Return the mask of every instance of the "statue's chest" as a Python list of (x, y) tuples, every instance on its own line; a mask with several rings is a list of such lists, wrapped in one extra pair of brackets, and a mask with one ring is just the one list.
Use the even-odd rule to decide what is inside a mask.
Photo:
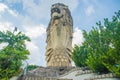
[(51, 30), (51, 34), (53, 34), (59, 37), (62, 36), (63, 36), (63, 32), (64, 34), (64, 36), (67, 30), (65, 29), (67, 28), (64, 21), (62, 20), (64, 19), (60, 19), (58, 20), (54, 20), (52, 24)]

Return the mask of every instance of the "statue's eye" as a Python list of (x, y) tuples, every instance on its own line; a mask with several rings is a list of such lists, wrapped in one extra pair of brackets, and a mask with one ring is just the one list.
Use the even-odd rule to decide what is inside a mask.
[(60, 9), (57, 9), (57, 12), (60, 13)]
[(50, 11), (53, 13), (53, 12), (57, 12), (60, 13), (60, 9), (56, 8), (54, 8)]

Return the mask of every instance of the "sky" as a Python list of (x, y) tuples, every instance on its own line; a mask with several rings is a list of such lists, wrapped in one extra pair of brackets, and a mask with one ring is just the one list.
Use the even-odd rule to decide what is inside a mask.
[[(32, 64), (42, 66), (46, 66), (45, 58), (46, 38), (46, 29), (50, 20), (50, 9), (52, 4), (59, 3), (63, 3), (68, 6), (72, 16), (73, 20), (73, 26), (74, 30), (73, 35), (73, 41), (72, 45), (74, 48), (74, 44), (82, 45), (81, 44), (84, 39), (83, 40), (82, 30), (85, 30), (89, 32), (92, 28), (94, 26), (96, 26), (96, 22), (101, 21), (103, 21), (104, 18), (108, 18), (111, 19), (114, 14), (115, 11), (116, 13), (119, 9), (120, 11), (120, 0), (0, 0), (0, 31), (7, 31), (5, 30), (13, 31), (16, 26), (19, 32), (20, 31), (24, 33), (31, 38), (31, 42), (26, 42), (27, 49), (30, 51), (29, 59), (26, 61), (30, 64)], [(1, 49), (8, 44), (4, 43), (2, 44), (0, 44), (0, 49)]]

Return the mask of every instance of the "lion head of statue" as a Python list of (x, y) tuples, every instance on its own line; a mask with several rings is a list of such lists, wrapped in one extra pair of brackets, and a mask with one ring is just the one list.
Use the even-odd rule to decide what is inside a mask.
[(67, 9), (67, 6), (63, 5), (65, 4), (58, 3), (57, 4), (53, 4), (51, 8), (51, 18), (56, 19), (62, 18), (63, 17), (65, 13), (65, 9)]
[[(73, 27), (73, 20), (70, 12), (68, 8), (69, 7), (61, 3), (56, 3), (52, 5), (51, 8), (51, 17), (48, 27), (46, 31), (47, 32), (47, 36), (51, 35), (50, 34), (50, 29), (54, 23), (56, 19), (57, 20), (61, 20), (62, 18), (63, 23), (62, 21), (63, 25), (64, 26), (68, 25), (72, 27)], [(46, 43), (48, 39), (49, 41), (49, 38), (47, 38)]]
[(55, 3), (57, 4), (53, 4), (51, 8), (51, 18), (55, 20), (56, 19), (65, 18), (67, 18), (65, 19), (70, 21), (71, 24), (73, 22), (69, 20), (73, 20), (69, 18), (72, 18), (70, 12), (68, 8), (69, 7), (61, 3)]
[(47, 30), (49, 33), (49, 30), (52, 24), (54, 24), (55, 19), (56, 20), (58, 20), (62, 19), (64, 26), (66, 25), (73, 26), (73, 20), (71, 16), (71, 14), (68, 8), (69, 7), (61, 3), (55, 3), (57, 4), (53, 4), (51, 7), (51, 17)]

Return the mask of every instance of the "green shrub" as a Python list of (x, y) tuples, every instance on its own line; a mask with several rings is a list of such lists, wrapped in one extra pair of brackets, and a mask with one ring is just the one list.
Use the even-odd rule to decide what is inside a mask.
[(21, 71), (22, 61), (27, 59), (28, 58), (27, 56), (29, 55), (29, 51), (27, 50), (25, 45), (25, 41), (30, 41), (30, 39), (26, 36), (20, 32), (15, 35), (15, 34), (9, 31), (3, 32), (0, 31), (0, 44), (3, 43), (8, 43), (8, 45), (2, 49), (0, 51), (0, 80), (8, 80), (12, 77), (17, 75), (20, 74)]
[[(84, 41), (81, 47), (77, 46), (76, 46), (73, 51), (73, 61), (75, 62), (76, 66), (82, 67), (80, 66), (86, 66), (86, 64), (89, 68), (98, 73), (106, 73), (110, 72), (115, 73), (119, 78), (120, 76), (120, 10), (114, 14), (116, 15), (112, 17), (112, 21), (110, 21), (106, 18), (105, 20), (104, 18), (104, 24), (102, 25), (100, 21), (97, 24), (96, 22), (97, 26), (98, 27), (93, 27), (91, 31), (90, 32), (86, 32), (85, 30), (83, 31)], [(84, 56), (80, 55), (82, 54), (86, 56)], [(85, 53), (84, 51), (85, 48)]]
[(87, 54), (86, 49), (84, 46), (78, 46), (76, 44), (73, 50), (73, 53), (72, 58), (75, 63), (75, 65), (79, 67), (83, 67), (87, 65), (86, 64), (85, 62), (87, 58)]

